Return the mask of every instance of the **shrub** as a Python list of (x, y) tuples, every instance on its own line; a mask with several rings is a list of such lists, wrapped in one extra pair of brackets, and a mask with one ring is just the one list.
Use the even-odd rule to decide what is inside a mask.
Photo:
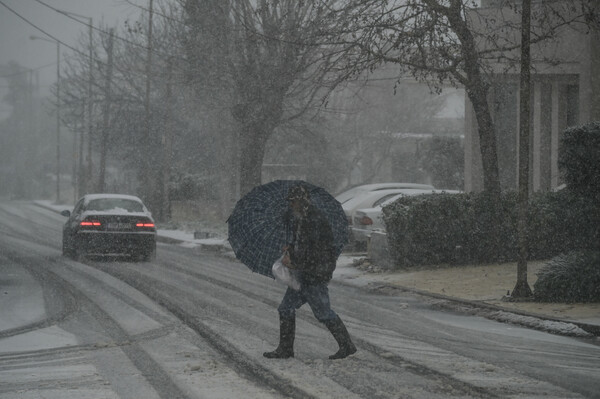
[(404, 266), (445, 263), (458, 264), (507, 260), (512, 260), (516, 254), (516, 215), (515, 210), (516, 194), (512, 193), (503, 194), (500, 199), (491, 197), (485, 193), (447, 194), (436, 194), (401, 198), (383, 209), (384, 219), (388, 233), (388, 241), (391, 254), (397, 266)]
[(531, 259), (548, 259), (559, 254), (578, 248), (573, 246), (573, 243), (577, 242), (577, 231), (573, 228), (573, 224), (577, 224), (575, 215), (578, 208), (577, 206), (578, 198), (566, 189), (559, 192), (534, 193), (531, 197), (530, 202), (528, 223), (529, 231), (529, 253)]
[(468, 216), (471, 220), (472, 230), (472, 239), (470, 240), (471, 262), (498, 262), (515, 260), (518, 247), (517, 232), (517, 205), (518, 197), (516, 192), (504, 192), (498, 197), (482, 192), (473, 195), (472, 202)]
[(550, 261), (537, 273), (538, 279), (534, 285), (534, 296), (536, 300), (544, 302), (565, 302), (569, 303), (578, 302), (600, 302), (600, 251), (594, 250), (583, 250), (581, 251), (574, 251), (555, 257)]
[[(499, 197), (491, 197), (485, 193), (451, 194), (440, 194), (401, 198), (383, 209), (384, 220), (388, 234), (390, 253), (396, 265), (404, 267), (416, 265), (445, 263), (454, 264), (482, 263), (516, 261), (518, 253), (517, 220), (517, 192), (505, 192)], [(547, 259), (575, 249), (600, 249), (600, 210), (594, 201), (567, 190), (559, 192), (537, 193), (531, 197), (529, 212), (529, 259)]]
[[(466, 207), (468, 194), (433, 194), (427, 195), (404, 197), (387, 206), (383, 210), (390, 246), (390, 251), (397, 264), (404, 266), (456, 262), (457, 248), (463, 248), (468, 239), (469, 230), (468, 221), (463, 216), (467, 211)], [(460, 197), (464, 200), (458, 200), (454, 197)]]
[(568, 188), (584, 196), (589, 197), (596, 198), (600, 197), (600, 122), (595, 122), (584, 125), (573, 127), (565, 130), (561, 139), (561, 147), (558, 162), (561, 172), (565, 179)]

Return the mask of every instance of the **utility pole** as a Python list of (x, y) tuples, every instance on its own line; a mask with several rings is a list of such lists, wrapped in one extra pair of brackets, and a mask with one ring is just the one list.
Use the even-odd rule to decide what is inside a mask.
[[(88, 19), (89, 39), (89, 66), (88, 71), (89, 75), (88, 80), (88, 98), (86, 103), (88, 108), (88, 143), (87, 170), (84, 174), (81, 163), (83, 162), (83, 144), (80, 145), (80, 153), (79, 151), (80, 165), (78, 179), (78, 192), (79, 196), (87, 192), (87, 189), (92, 187), (92, 142), (92, 111), (93, 103), (92, 98), (93, 58), (92, 54), (93, 42), (93, 19), (87, 16), (75, 13), (57, 9), (55, 11), (66, 16), (79, 18), (80, 19)], [(84, 126), (82, 126), (81, 143), (83, 142), (84, 133), (83, 135)], [(83, 175), (87, 175), (85, 179)]]
[[(73, 195), (73, 203), (76, 203), (78, 193), (79, 189), (79, 184), (80, 182), (78, 174), (78, 155), (77, 151), (78, 145), (78, 140), (82, 139), (77, 135), (81, 134), (76, 121), (74, 124), (73, 136), (72, 159), (72, 178), (71, 183), (72, 181)], [(83, 122), (80, 127), (83, 128)]]
[(527, 221), (529, 193), (529, 152), (530, 130), (530, 95), (531, 91), (530, 84), (530, 66), (531, 62), (530, 51), (531, 7), (531, 0), (523, 0), (522, 5), (521, 59), (520, 88), (520, 105), (519, 164), (519, 190), (518, 231), (519, 253), (517, 267), (517, 282), (512, 294), (512, 298), (525, 298), (533, 296), (527, 281), (527, 261), (529, 249), (528, 240), (528, 225)]
[(60, 192), (60, 100), (60, 42), (56, 41), (57, 47), (57, 106), (56, 111), (57, 115), (56, 122), (57, 147), (56, 154), (57, 158), (56, 179), (56, 203), (59, 204), (61, 203)]
[[(147, 41), (146, 75), (145, 102), (144, 100), (145, 110), (145, 130), (143, 140), (143, 149), (148, 154), (151, 140), (151, 125), (150, 121), (151, 117), (150, 102), (151, 78), (152, 54), (153, 4), (153, 0), (149, 0), (148, 36)], [(144, 200), (148, 203), (151, 208), (159, 204), (150, 197), (155, 190), (151, 185), (152, 181), (150, 177), (150, 169), (149, 158), (145, 156), (141, 158), (142, 168), (142, 187)]]
[(109, 117), (111, 101), (111, 91), (113, 60), (113, 43), (114, 29), (111, 28), (109, 32), (108, 51), (107, 71), (105, 83), (105, 97), (103, 113), (103, 124), (101, 142), (100, 167), (100, 172), (98, 182), (98, 192), (104, 192), (105, 186), (106, 165), (107, 149), (109, 133)]
[(88, 131), (87, 154), (87, 177), (85, 185), (82, 189), (82, 194), (87, 193), (89, 187), (93, 187), (92, 160), (92, 148), (93, 126), (92, 114), (93, 110), (92, 88), (93, 78), (93, 55), (92, 51), (93, 47), (93, 22), (92, 18), (89, 18), (89, 57), (88, 80), (88, 84), (87, 113)]
[(160, 216), (162, 221), (168, 221), (170, 218), (170, 207), (169, 186), (172, 158), (173, 128), (173, 110), (172, 87), (172, 60), (171, 56), (168, 60), (168, 72), (166, 91), (166, 105), (167, 109), (166, 124), (163, 134), (162, 140), (163, 144), (163, 159), (162, 182), (162, 203)]
[[(85, 174), (83, 161), (84, 147), (85, 125), (85, 120), (82, 120), (79, 139), (78, 163), (77, 174), (77, 182), (78, 182), (76, 195), (75, 202), (77, 201), (77, 198), (81, 197), (86, 191), (87, 184), (85, 180)], [(82, 113), (85, 114), (85, 109), (89, 99), (85, 99), (82, 104)]]

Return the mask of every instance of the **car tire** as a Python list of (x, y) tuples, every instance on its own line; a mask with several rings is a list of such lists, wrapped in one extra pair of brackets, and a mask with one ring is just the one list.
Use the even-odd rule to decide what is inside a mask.
[(78, 256), (75, 250), (68, 244), (68, 240), (67, 236), (63, 235), (62, 246), (62, 255), (69, 258), (74, 259)]
[(155, 259), (155, 252), (153, 251), (148, 253), (147, 253), (140, 256), (140, 260), (144, 262), (149, 262)]
[(146, 252), (141, 254), (138, 256), (138, 260), (144, 262), (148, 262), (152, 261), (156, 259), (156, 249), (154, 246), (154, 248)]

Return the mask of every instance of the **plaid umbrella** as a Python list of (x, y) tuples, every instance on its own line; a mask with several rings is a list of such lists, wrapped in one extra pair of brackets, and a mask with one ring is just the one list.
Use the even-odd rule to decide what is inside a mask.
[(338, 257), (348, 240), (348, 225), (346, 217), (341, 205), (332, 195), (322, 188), (300, 180), (278, 180), (256, 187), (238, 201), (231, 215), (228, 219), (228, 239), (238, 259), (248, 266), (252, 271), (266, 276), (273, 277), (271, 271), (272, 265), (282, 254), (282, 248), (292, 240), (292, 229), (287, 196), (290, 188), (299, 184), (305, 185), (310, 195), (311, 203), (324, 213), (331, 227)]

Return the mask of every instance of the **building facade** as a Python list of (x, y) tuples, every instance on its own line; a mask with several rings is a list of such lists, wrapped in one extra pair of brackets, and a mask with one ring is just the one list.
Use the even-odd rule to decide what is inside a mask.
[[(561, 186), (562, 182), (558, 166), (558, 154), (560, 150), (560, 136), (567, 127), (600, 120), (600, 32), (580, 25), (561, 28), (559, 39), (531, 49), (538, 59), (551, 59), (555, 61), (532, 64), (531, 86), (530, 141), (530, 188), (534, 191), (549, 191)], [(497, 73), (492, 76), (489, 97), (490, 108), (496, 129), (496, 138), (501, 186), (503, 190), (516, 190), (518, 186), (519, 118), (519, 72), (511, 73)], [(483, 189), (483, 181), (478, 132), (472, 106), (466, 98), (465, 125), (465, 191), (479, 191)], [(505, 14), (503, 7), (507, 1), (490, 0), (482, 2), (482, 6)]]

